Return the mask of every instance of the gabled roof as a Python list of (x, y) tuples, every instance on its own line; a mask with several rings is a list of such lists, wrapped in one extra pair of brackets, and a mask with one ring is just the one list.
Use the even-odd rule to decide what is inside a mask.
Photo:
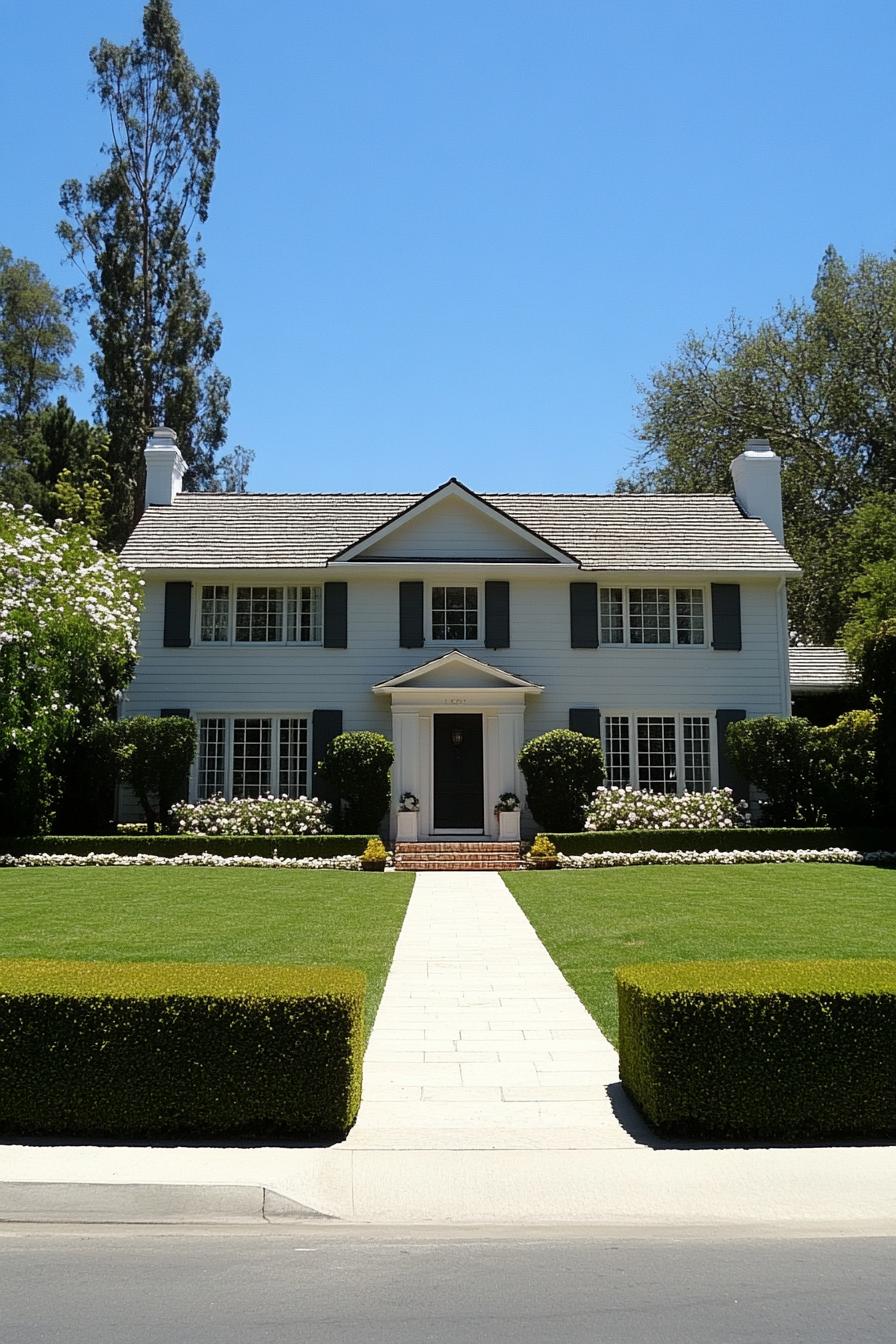
[[(799, 569), (765, 523), (745, 517), (732, 495), (682, 495), (486, 494), (477, 497), (537, 538), (573, 558), (586, 570), (757, 572), (797, 575)], [(301, 569), (322, 567), (429, 497), (421, 494), (300, 494), (282, 495), (190, 493), (177, 496), (173, 505), (148, 507), (121, 555), (136, 568), (151, 570)]]
[[(539, 694), (544, 688), (540, 685), (455, 648), (443, 655), (425, 662), (372, 686), (374, 693), (380, 694), (390, 692), (395, 689), (411, 689), (424, 678), (428, 678), (435, 674), (444, 675), (445, 685), (452, 687), (452, 674), (458, 671), (479, 673), (485, 681), (490, 681), (495, 689), (514, 689)], [(428, 684), (425, 689), (432, 689), (432, 685)], [(463, 686), (468, 687), (469, 683), (465, 682)], [(478, 686), (479, 690), (487, 688)]]
[(854, 667), (844, 650), (836, 647), (813, 646), (793, 647), (789, 650), (791, 692), (795, 694), (820, 694), (850, 689), (858, 683), (858, 677)]

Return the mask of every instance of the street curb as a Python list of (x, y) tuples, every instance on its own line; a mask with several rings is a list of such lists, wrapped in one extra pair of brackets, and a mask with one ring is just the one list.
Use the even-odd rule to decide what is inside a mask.
[(130, 1223), (135, 1224), (261, 1222), (333, 1222), (337, 1220), (265, 1186), (257, 1185), (202, 1185), (28, 1182), (0, 1182), (0, 1223)]

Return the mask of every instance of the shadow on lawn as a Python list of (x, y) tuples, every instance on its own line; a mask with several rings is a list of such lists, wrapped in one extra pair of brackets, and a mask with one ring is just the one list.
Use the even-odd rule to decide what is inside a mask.
[(639, 1145), (658, 1151), (695, 1151), (792, 1149), (821, 1148), (889, 1147), (894, 1145), (894, 1138), (863, 1138), (858, 1136), (841, 1138), (823, 1138), (801, 1141), (779, 1141), (767, 1139), (744, 1140), (703, 1139), (680, 1137), (663, 1137), (657, 1134), (618, 1081), (607, 1085), (606, 1091), (615, 1119), (630, 1137)]

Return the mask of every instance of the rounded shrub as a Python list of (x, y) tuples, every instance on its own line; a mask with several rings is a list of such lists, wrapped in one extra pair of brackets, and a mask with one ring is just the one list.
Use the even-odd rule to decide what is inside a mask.
[(602, 750), (598, 739), (565, 729), (556, 729), (530, 740), (522, 749), (517, 761), (527, 783), (527, 803), (537, 822), (547, 831), (580, 831), (584, 828), (585, 813), (592, 795), (604, 780), (604, 764)]
[(330, 742), (318, 769), (342, 803), (344, 824), (353, 832), (376, 831), (389, 808), (391, 795), (390, 770), (394, 757), (394, 746), (385, 736), (364, 730), (340, 733)]

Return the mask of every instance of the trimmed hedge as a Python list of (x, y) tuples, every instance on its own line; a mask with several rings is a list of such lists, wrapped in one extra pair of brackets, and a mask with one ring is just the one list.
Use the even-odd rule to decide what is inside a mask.
[(162, 963), (78, 962), (0, 959), (0, 1134), (138, 1138), (166, 1135), (344, 1135), (353, 1123), (359, 1106), (364, 1042), (364, 974), (343, 968)]
[(815, 1140), (845, 1137), (877, 1138), (896, 1134), (896, 960), (691, 962), (628, 966), (617, 969), (621, 1081), (653, 1127), (662, 1135), (741, 1140)]
[(86, 854), (92, 852), (128, 855), (144, 853), (168, 857), (180, 854), (197, 854), (208, 852), (225, 857), (236, 856), (257, 856), (289, 858), (333, 857), (345, 854), (362, 854), (370, 837), (366, 835), (321, 835), (305, 836), (285, 835), (251, 836), (141, 835), (64, 836), (60, 835), (0, 837), (0, 854), (59, 853)]
[(549, 833), (549, 838), (561, 853), (568, 855), (603, 852), (633, 853), (643, 849), (669, 852), (682, 849), (702, 851), (714, 850), (807, 849), (850, 848), (866, 853), (883, 850), (896, 850), (896, 828), (878, 827), (856, 828), (783, 828), (746, 827), (720, 830), (640, 830)]

